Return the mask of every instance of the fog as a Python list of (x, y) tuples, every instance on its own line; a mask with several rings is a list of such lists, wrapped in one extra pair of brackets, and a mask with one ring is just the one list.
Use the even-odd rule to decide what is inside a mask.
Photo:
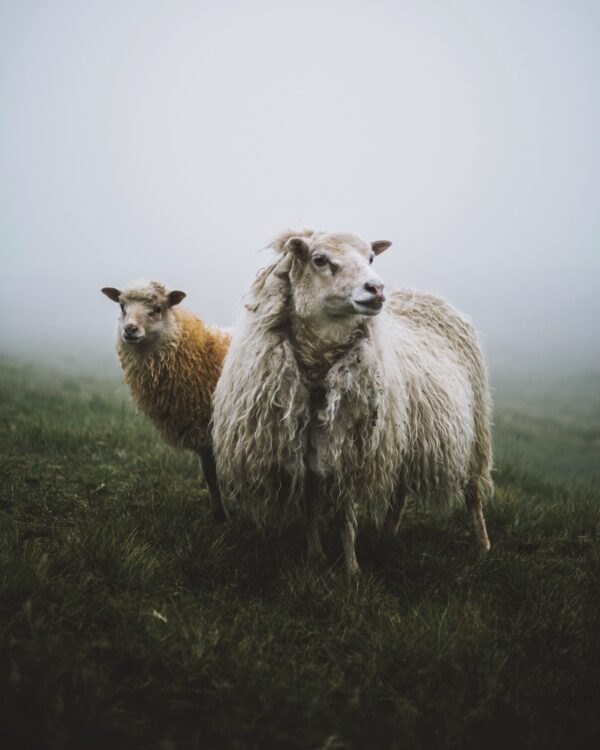
[(598, 324), (600, 317), (600, 5), (595, 0), (554, 2), (310, 2), (152, 2), (0, 1), (0, 243), (2, 282), (0, 301), (0, 352), (20, 351), (30, 357), (67, 352), (96, 362), (111, 357), (117, 308), (98, 292), (103, 285), (120, 286), (142, 275), (187, 291), (188, 305), (208, 321), (232, 325), (241, 296), (269, 254), (260, 252), (281, 229), (304, 226), (353, 232), (370, 239), (390, 239), (394, 246), (377, 260), (377, 270), (389, 286), (408, 286), (439, 293), (472, 316), (495, 368), (531, 363), (556, 368), (600, 367)]

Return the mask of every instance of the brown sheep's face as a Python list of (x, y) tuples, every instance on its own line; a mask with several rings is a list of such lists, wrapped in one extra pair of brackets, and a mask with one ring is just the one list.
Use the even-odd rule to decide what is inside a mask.
[(164, 286), (156, 282), (138, 282), (128, 286), (125, 290), (121, 291), (115, 288), (106, 287), (101, 290), (110, 299), (119, 304), (121, 313), (118, 323), (118, 334), (122, 342), (127, 345), (134, 346), (159, 344), (161, 340), (167, 333), (171, 332), (175, 323), (171, 308), (183, 300), (186, 295), (180, 291), (167, 292)]
[(286, 243), (283, 249), (293, 254), (295, 259), (290, 272), (290, 277), (295, 313), (304, 318), (325, 320), (333, 319), (340, 323), (344, 318), (352, 320), (356, 316), (374, 316), (381, 312), (385, 300), (383, 281), (372, 268), (374, 258), (392, 244), (386, 241), (369, 243), (354, 235), (342, 234), (319, 234), (312, 237), (292, 237)]

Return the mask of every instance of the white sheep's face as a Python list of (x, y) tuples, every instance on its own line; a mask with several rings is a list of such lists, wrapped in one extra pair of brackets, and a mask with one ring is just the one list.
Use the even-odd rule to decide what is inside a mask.
[(174, 291), (168, 292), (164, 286), (157, 282), (143, 282), (135, 282), (122, 291), (115, 288), (107, 287), (103, 288), (102, 292), (113, 301), (119, 304), (121, 313), (118, 323), (118, 336), (125, 345), (136, 346), (145, 346), (158, 344), (173, 328), (175, 322), (171, 308), (183, 300), (186, 295), (181, 291)]
[(282, 249), (295, 257), (290, 273), (295, 313), (306, 319), (334, 319), (338, 322), (358, 316), (374, 316), (381, 312), (385, 299), (383, 282), (372, 266), (375, 257), (390, 246), (391, 242), (381, 241), (370, 243), (354, 235), (321, 233), (306, 237), (290, 237)]

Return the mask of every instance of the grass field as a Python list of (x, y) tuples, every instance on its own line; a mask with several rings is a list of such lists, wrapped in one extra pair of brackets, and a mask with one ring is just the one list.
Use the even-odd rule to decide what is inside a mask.
[(302, 529), (293, 526), (280, 535), (262, 535), (238, 519), (215, 529), (193, 457), (166, 449), (146, 422), (134, 414), (123, 391), (114, 381), (64, 375), (5, 362), (0, 368), (0, 746), (7, 748), (296, 748), (600, 748), (600, 494), (597, 476), (600, 453), (600, 378), (540, 387), (509, 383), (497, 388), (496, 443), (499, 460), (496, 497), (485, 510), (493, 549), (482, 563), (473, 558), (467, 514), (459, 506), (444, 518), (410, 505), (396, 539), (380, 538), (374, 529), (362, 525), (357, 548), (364, 574), (349, 586), (335, 561), (342, 551), (333, 530), (324, 535), (332, 570), (318, 574), (304, 566)]

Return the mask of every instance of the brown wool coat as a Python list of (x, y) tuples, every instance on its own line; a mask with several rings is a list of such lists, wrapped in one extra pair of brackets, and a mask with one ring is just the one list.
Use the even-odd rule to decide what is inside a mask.
[(129, 388), (134, 402), (139, 411), (149, 418), (166, 442), (172, 446), (189, 449), (196, 452), (211, 445), (212, 398), (230, 342), (229, 334), (206, 325), (188, 310), (179, 306), (171, 309), (177, 323), (173, 336), (159, 346), (137, 351), (120, 341), (117, 348), (126, 384)]

